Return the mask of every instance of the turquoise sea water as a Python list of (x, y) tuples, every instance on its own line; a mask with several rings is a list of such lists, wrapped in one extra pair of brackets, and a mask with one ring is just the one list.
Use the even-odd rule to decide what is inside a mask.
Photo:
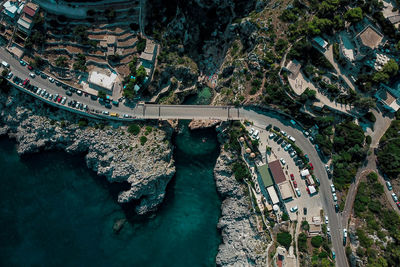
[[(21, 158), (16, 153), (14, 143), (6, 138), (0, 139), (0, 230), (0, 266), (215, 266), (215, 256), (221, 239), (216, 227), (220, 213), (220, 202), (216, 190), (212, 172), (218, 152), (216, 136), (212, 130), (189, 133), (185, 123), (182, 131), (175, 139), (176, 146), (175, 155), (177, 172), (175, 177), (168, 187), (165, 201), (159, 210), (152, 216), (140, 218), (132, 215), (130, 206), (121, 207), (116, 201), (116, 195), (123, 185), (110, 185), (106, 180), (87, 169), (82, 156), (72, 156), (62, 152), (44, 152)], [(112, 228), (114, 221), (126, 216), (129, 220), (119, 234), (114, 234)]]

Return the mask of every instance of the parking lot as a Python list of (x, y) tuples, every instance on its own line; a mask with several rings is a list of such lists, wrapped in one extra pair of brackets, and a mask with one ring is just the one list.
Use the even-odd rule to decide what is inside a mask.
[[(271, 132), (267, 131), (267, 130), (252, 126), (247, 126), (247, 131), (252, 132), (251, 128), (259, 131), (258, 136), (260, 153), (262, 154), (263, 162), (266, 163), (271, 162), (276, 160), (280, 160), (287, 181), (290, 181), (293, 198), (293, 200), (285, 203), (285, 205), (291, 220), (302, 220), (304, 217), (307, 221), (311, 221), (313, 216), (320, 216), (320, 211), (322, 208), (322, 204), (318, 193), (311, 196), (306, 189), (307, 188), (305, 180), (301, 178), (300, 173), (301, 169), (295, 163), (296, 154), (291, 156), (288, 147), (285, 151), (285, 144), (283, 140), (274, 141), (274, 139), (270, 137)], [(297, 206), (297, 212), (291, 212), (290, 209)], [(271, 149), (270, 153), (266, 153), (266, 146), (270, 147)], [(296, 188), (300, 191), (300, 197), (296, 192)], [(304, 214), (304, 207), (308, 211)], [(293, 179), (292, 181), (291, 174), (293, 174)]]

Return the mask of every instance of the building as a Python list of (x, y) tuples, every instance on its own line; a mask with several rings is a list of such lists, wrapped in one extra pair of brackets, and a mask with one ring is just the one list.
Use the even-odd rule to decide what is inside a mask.
[(294, 61), (289, 61), (289, 62), (285, 68), (283, 68), (289, 72), (289, 79), (293, 79), (292, 80), (296, 79), (299, 73), (301, 68), (301, 64), (296, 60), (292, 60)]
[(312, 39), (312, 42), (314, 46), (315, 47), (320, 50), (324, 51), (326, 50), (328, 46), (328, 42), (319, 36), (316, 36), (316, 37)]
[(150, 77), (152, 74), (154, 68), (156, 56), (157, 55), (158, 45), (151, 41), (152, 40), (147, 40), (145, 50), (141, 53), (140, 58), (140, 62), (139, 67), (142, 66), (145, 68), (148, 77)]
[(21, 15), (17, 22), (18, 29), (25, 33), (25, 34), (29, 35), (34, 23), (33, 24), (33, 20), (38, 11), (39, 7), (35, 4), (31, 2), (28, 2), (24, 7)]
[(279, 198), (274, 187), (272, 186), (271, 186), (267, 188), (267, 191), (269, 196), (271, 200), (271, 202), (273, 205), (279, 203)]
[(111, 73), (111, 75), (109, 76), (105, 74), (97, 72), (98, 71), (94, 71), (90, 72), (88, 81), (89, 83), (89, 87), (99, 91), (104, 90), (108, 94), (112, 94), (112, 93), (117, 76), (115, 73)]
[(15, 1), (8, 0), (10, 1), (5, 2), (3, 6), (3, 10), (2, 13), (6, 15), (9, 19), (13, 20), (21, 13), (24, 6), (24, 4), (22, 1), (18, 1), (14, 0)]
[(286, 178), (283, 171), (279, 160), (276, 160), (269, 163), (268, 164), (270, 171), (272, 175), (273, 179), (277, 185), (281, 183), (286, 181)]
[(282, 201), (286, 202), (289, 201), (293, 200), (293, 192), (289, 181), (284, 181), (284, 182), (277, 184), (281, 197)]
[(360, 44), (373, 50), (374, 49), (378, 48), (382, 41), (384, 36), (376, 28), (369, 24), (358, 34), (355, 37)]
[(273, 186), (273, 180), (269, 170), (267, 164), (266, 164), (259, 166), (257, 164), (257, 170), (260, 175), (265, 188), (267, 188)]
[[(381, 83), (381, 87), (374, 96), (381, 102), (385, 109), (389, 111), (390, 112), (396, 112), (400, 107), (400, 91), (398, 90), (393, 89)], [(400, 84), (397, 84), (397, 88), (398, 86), (399, 88)]]

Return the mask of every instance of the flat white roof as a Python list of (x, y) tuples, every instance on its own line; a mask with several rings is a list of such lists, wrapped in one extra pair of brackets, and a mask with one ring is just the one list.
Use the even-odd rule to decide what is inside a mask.
[(31, 26), (32, 25), (21, 18), (17, 20), (18, 25), (19, 25), (28, 30), (30, 30)]
[(267, 188), (267, 191), (271, 199), (273, 205), (279, 203), (279, 198), (276, 192), (276, 191), (273, 186), (271, 186)]
[(310, 175), (309, 170), (307, 169), (305, 169), (301, 171), (301, 176), (305, 177), (309, 175)]
[(4, 9), (4, 13), (5, 13), (11, 17), (14, 18), (16, 13), (18, 9), (18, 6), (16, 4), (12, 3), (9, 1), (8, 1), (3, 5)]
[(279, 184), (278, 183), (278, 187), (279, 189), (281, 194), (282, 200), (284, 200), (288, 199), (293, 198), (292, 192), (291, 188), (290, 183), (289, 181), (286, 181)]
[(92, 71), (89, 76), (89, 82), (96, 85), (109, 90), (112, 90), (114, 83), (117, 77), (118, 76), (114, 73), (111, 74), (111, 76), (109, 76), (105, 74), (100, 73), (96, 71)]
[(309, 190), (311, 195), (317, 192), (316, 191), (316, 190), (314, 186), (308, 186)]

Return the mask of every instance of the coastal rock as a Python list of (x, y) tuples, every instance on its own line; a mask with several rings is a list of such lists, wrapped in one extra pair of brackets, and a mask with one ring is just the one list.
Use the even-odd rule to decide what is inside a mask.
[(190, 130), (203, 129), (213, 127), (221, 122), (221, 120), (192, 120), (189, 124), (188, 126)]
[(254, 215), (250, 210), (251, 204), (245, 185), (239, 183), (235, 178), (231, 170), (230, 165), (236, 160), (231, 154), (222, 150), (215, 166), (214, 173), (217, 189), (223, 199), (222, 206), (222, 214), (218, 224), (218, 227), (221, 231), (223, 241), (219, 248), (216, 258), (216, 266), (265, 266), (266, 260), (268, 256), (265, 249), (267, 245), (267, 241), (265, 233), (260, 233), (257, 229), (256, 221)]
[(164, 199), (166, 187), (175, 172), (172, 147), (170, 141), (172, 130), (168, 125), (160, 127), (156, 125), (152, 126), (151, 132), (146, 135), (148, 141), (142, 146), (139, 139), (145, 132), (144, 126), (139, 135), (135, 136), (129, 134), (126, 130), (126, 126), (119, 124), (105, 126), (94, 121), (90, 121), (88, 127), (79, 127), (77, 123), (81, 118), (71, 113), (50, 107), (35, 99), (16, 90), (11, 90), (9, 95), (0, 94), (0, 108), (1, 112), (0, 121), (0, 134), (6, 134), (17, 141), (17, 151), (20, 155), (54, 149), (63, 150), (68, 153), (85, 155), (86, 164), (100, 175), (105, 176), (109, 182), (129, 183), (129, 189), (120, 193), (117, 200), (121, 203), (137, 200), (136, 213), (143, 214), (155, 210)]

